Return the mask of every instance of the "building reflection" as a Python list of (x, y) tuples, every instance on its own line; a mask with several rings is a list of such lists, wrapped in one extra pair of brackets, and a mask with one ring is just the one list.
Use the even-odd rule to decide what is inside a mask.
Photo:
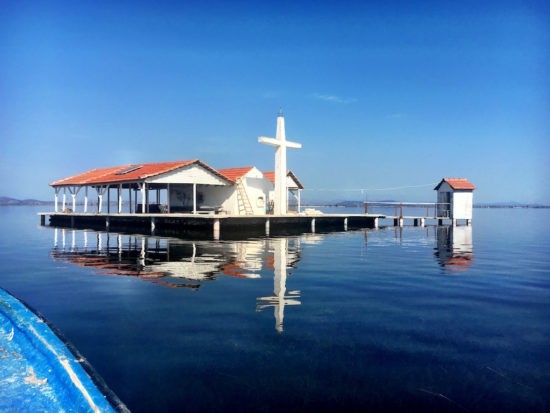
[(472, 226), (440, 226), (436, 228), (436, 244), (435, 255), (440, 265), (450, 272), (459, 272), (468, 270), (473, 262), (473, 251)]
[[(140, 235), (62, 228), (53, 228), (55, 243), (49, 254), (54, 260), (93, 269), (96, 274), (114, 276), (134, 277), (164, 287), (198, 290), (213, 281), (222, 277), (231, 277), (235, 279), (264, 279), (273, 277), (273, 289), (262, 282), (256, 289), (256, 311), (261, 312), (273, 309), (276, 332), (283, 332), (285, 312), (288, 306), (301, 306), (301, 291), (292, 288), (291, 276), (301, 259), (303, 245), (313, 247), (323, 242), (326, 235), (308, 233), (301, 236), (253, 239), (236, 241), (216, 241), (208, 240), (196, 241)], [(435, 254), (437, 261), (447, 272), (466, 271), (473, 262), (472, 239), (472, 226), (435, 226), (430, 228), (408, 228), (404, 235), (400, 227), (398, 239), (403, 246), (424, 245), (429, 248), (435, 244)], [(366, 259), (367, 243), (379, 246), (395, 245), (393, 230), (376, 229), (364, 231), (358, 235), (362, 246), (361, 253)]]
[[(115, 276), (131, 276), (165, 287), (197, 290), (206, 283), (222, 276), (245, 279), (265, 278), (266, 274), (273, 274), (274, 284), (272, 295), (262, 296), (257, 299), (257, 312), (272, 307), (274, 311), (276, 331), (282, 332), (285, 306), (301, 304), (299, 300), (299, 291), (289, 291), (286, 284), (290, 271), (300, 261), (300, 237), (284, 238), (267, 238), (242, 241), (188, 241), (172, 238), (165, 238), (104, 232), (84, 231), (61, 228), (54, 228), (54, 246), (50, 253), (51, 258), (57, 261), (94, 269), (96, 274)], [(305, 243), (319, 243), (322, 237), (316, 234), (313, 238), (308, 235), (302, 238)]]

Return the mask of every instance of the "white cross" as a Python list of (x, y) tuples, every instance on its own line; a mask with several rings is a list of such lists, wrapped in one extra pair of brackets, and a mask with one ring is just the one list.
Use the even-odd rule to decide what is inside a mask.
[(274, 200), (274, 215), (283, 215), (287, 214), (287, 184), (286, 149), (291, 148), (299, 149), (303, 146), (299, 143), (291, 142), (286, 140), (284, 118), (281, 110), (278, 116), (277, 121), (277, 130), (275, 139), (267, 137), (259, 137), (258, 141), (261, 143), (276, 147), (275, 158), (275, 177)]

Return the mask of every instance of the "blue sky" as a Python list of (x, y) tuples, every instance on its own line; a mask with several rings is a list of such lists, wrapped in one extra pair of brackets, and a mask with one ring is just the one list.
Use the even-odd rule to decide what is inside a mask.
[[(255, 165), (264, 170), (273, 170), (273, 149), (257, 143), (257, 137), (274, 135), (279, 106), (285, 111), (288, 138), (300, 141), (304, 149), (289, 151), (289, 165), (306, 185), (305, 199), (362, 199), (358, 188), (368, 188), (368, 199), (434, 200), (431, 184), (445, 176), (466, 177), (478, 186), (475, 201), (513, 201), (550, 203), (550, 28), (549, 9), (543, 3), (515, 2), (381, 2), (377, 5), (334, 2), (271, 2), (267, 3), (181, 2), (1, 2), (0, 7), (0, 172), (0, 195), (52, 199), (48, 182), (92, 168), (119, 164), (200, 158), (216, 168)], [(423, 187), (379, 191), (375, 189), (418, 185)]]

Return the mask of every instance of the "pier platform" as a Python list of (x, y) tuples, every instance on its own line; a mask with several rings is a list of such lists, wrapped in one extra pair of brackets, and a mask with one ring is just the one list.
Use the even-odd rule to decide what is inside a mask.
[(171, 235), (189, 232), (219, 239), (221, 234), (228, 233), (241, 233), (249, 235), (271, 235), (284, 234), (292, 232), (339, 231), (356, 228), (373, 228), (377, 226), (379, 215), (352, 214), (286, 215), (267, 215), (245, 216), (209, 214), (148, 213), (138, 214), (120, 213), (112, 214), (68, 213), (42, 212), (38, 214), (41, 218), (41, 224), (45, 226), (48, 216), (50, 225), (93, 229), (148, 232)]
[(306, 215), (300, 214), (244, 216), (217, 214), (151, 213), (122, 213), (104, 214), (40, 212), (41, 225), (45, 225), (48, 217), (50, 225), (81, 229), (114, 230), (125, 232), (142, 232), (160, 235), (183, 235), (187, 234), (208, 238), (220, 239), (221, 234), (233, 236), (237, 234), (244, 236), (279, 235), (285, 235), (293, 233), (342, 231), (347, 229), (376, 228), (382, 225), (387, 226), (402, 226), (406, 223), (416, 226), (424, 226), (430, 222), (441, 226), (445, 223), (457, 224), (447, 217), (407, 216), (399, 216), (376, 214), (324, 214)]

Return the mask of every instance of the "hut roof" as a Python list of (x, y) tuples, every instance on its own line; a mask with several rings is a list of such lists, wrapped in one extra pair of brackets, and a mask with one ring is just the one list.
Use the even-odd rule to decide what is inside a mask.
[(443, 178), (439, 183), (434, 189), (434, 190), (438, 190), (443, 183), (445, 182), (450, 185), (452, 189), (459, 190), (474, 190), (477, 188), (465, 178)]

